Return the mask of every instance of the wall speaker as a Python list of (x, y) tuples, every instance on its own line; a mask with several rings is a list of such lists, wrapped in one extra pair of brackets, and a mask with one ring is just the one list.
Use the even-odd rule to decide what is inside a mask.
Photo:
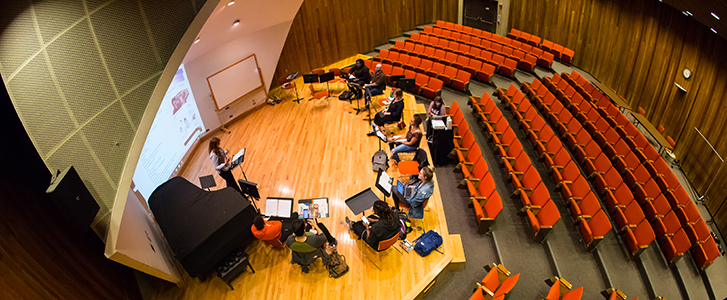
[(63, 217), (67, 219), (68, 223), (74, 229), (82, 233), (87, 231), (100, 208), (96, 201), (87, 188), (76, 171), (73, 166), (71, 166), (59, 174), (49, 187), (46, 192)]

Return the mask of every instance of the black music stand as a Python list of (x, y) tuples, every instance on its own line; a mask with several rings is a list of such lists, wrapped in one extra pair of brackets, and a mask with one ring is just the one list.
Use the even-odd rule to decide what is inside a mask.
[(330, 85), (329, 81), (333, 80), (335, 77), (335, 76), (334, 72), (330, 71), (319, 76), (319, 80), (322, 84), (322, 82), (326, 82), (327, 84), (327, 88), (328, 94), (329, 95), (324, 98), (328, 98), (330, 95)]
[(380, 200), (376, 194), (370, 188), (366, 188), (366, 189), (352, 196), (345, 200), (346, 204), (352, 212), (356, 215), (360, 214), (372, 207), (375, 201)]
[(398, 81), (398, 85), (404, 92), (408, 92), (410, 93), (412, 88), (415, 86), (415, 79), (413, 78), (403, 78)]
[(389, 81), (391, 86), (398, 86), (398, 82), (406, 76), (403, 75), (391, 75), (393, 76), (389, 76)]
[(202, 189), (206, 189), (209, 192), (211, 187), (216, 187), (216, 183), (213, 175), (205, 175), (207, 176), (203, 176), (199, 177), (200, 184)]
[(384, 195), (385, 198), (391, 196), (393, 185), (393, 178), (390, 177), (385, 171), (379, 170), (377, 174), (375, 185)]
[[(303, 79), (305, 84), (309, 84), (321, 82), (319, 80), (319, 75), (316, 73), (312, 73), (310, 74), (305, 74), (303, 75)], [(309, 100), (309, 101), (313, 99), (315, 97), (311, 97)]]

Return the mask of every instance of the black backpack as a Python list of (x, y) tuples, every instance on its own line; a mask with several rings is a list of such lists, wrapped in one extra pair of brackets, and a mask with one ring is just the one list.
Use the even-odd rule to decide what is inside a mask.
[(353, 94), (349, 91), (344, 91), (340, 96), (339, 94), (339, 99), (342, 100), (350, 100), (352, 98)]

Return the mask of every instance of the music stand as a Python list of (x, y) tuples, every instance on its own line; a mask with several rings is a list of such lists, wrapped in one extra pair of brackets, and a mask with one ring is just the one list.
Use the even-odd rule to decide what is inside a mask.
[(377, 174), (375, 185), (384, 195), (386, 197), (392, 196), (391, 195), (393, 184), (393, 178), (390, 177), (385, 171), (379, 170)]
[(213, 175), (205, 175), (207, 176), (203, 176), (199, 177), (200, 184), (202, 189), (207, 189), (209, 192), (211, 187), (216, 187), (216, 183)]
[(398, 81), (398, 85), (403, 91), (407, 92), (411, 92), (411, 90), (415, 85), (415, 79), (413, 78), (403, 78)]
[(330, 96), (330, 85), (329, 81), (333, 80), (335, 77), (335, 75), (333, 71), (330, 71), (319, 76), (319, 80), (322, 84), (322, 82), (326, 82), (327, 84), (327, 88), (329, 96), (324, 97), (327, 98)]
[(373, 206), (374, 202), (380, 200), (370, 187), (352, 196), (345, 200), (345, 203), (354, 214), (357, 215), (362, 213)]
[(392, 83), (391, 86), (398, 86), (398, 81), (405, 77), (404, 75), (391, 75), (393, 76), (389, 76), (389, 81)]
[(293, 74), (289, 74), (286, 78), (287, 82), (290, 83), (292, 82), (296, 96), (296, 99), (292, 100), (293, 101), (298, 103), (299, 104), (302, 99), (303, 98), (300, 98), (298, 93), (297, 86), (293, 81), (298, 76), (299, 72), (297, 72)]
[[(319, 75), (316, 73), (312, 73), (310, 74), (304, 74), (303, 77), (304, 83), (307, 84), (318, 83), (319, 81)], [(313, 99), (315, 97), (311, 97), (309, 100), (309, 101)]]
[(241, 179), (239, 179), (238, 182), (242, 192), (247, 195), (255, 199), (260, 199), (260, 197), (259, 192), (257, 187), (257, 183), (255, 183)]

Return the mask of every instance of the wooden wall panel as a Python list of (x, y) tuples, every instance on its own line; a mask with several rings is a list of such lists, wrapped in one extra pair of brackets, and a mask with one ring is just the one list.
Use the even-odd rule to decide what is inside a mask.
[[(727, 42), (700, 23), (669, 6), (657, 1), (645, 0), (623, 1), (591, 0), (512, 0), (509, 27), (525, 31), (575, 50), (574, 65), (587, 71), (612, 88), (633, 107), (643, 107), (649, 120), (656, 125), (663, 124), (666, 129), (665, 134), (672, 136), (677, 143), (675, 154), (681, 160), (684, 172), (700, 194), (704, 193), (715, 177), (713, 185), (707, 192), (708, 199), (706, 203), (723, 232), (727, 233), (727, 208), (722, 205), (727, 197), (727, 169), (719, 172), (720, 162), (693, 128), (699, 128), (721, 155), (727, 155), (727, 143), (722, 132), (727, 128), (727, 55)], [(693, 77), (687, 80), (682, 77), (683, 68), (692, 69)], [(673, 84), (676, 80), (688, 90), (685, 94)]]
[(457, 0), (401, 0), (397, 1), (385, 0), (358, 1), (316, 0), (305, 0), (293, 22), (281, 55), (271, 87), (279, 85), (278, 79), (292, 72), (306, 73), (313, 69), (327, 65), (359, 53), (371, 52), (375, 46), (386, 43), (389, 39), (401, 35), (405, 31), (414, 29), (417, 25), (433, 23), (437, 20), (457, 22)]

